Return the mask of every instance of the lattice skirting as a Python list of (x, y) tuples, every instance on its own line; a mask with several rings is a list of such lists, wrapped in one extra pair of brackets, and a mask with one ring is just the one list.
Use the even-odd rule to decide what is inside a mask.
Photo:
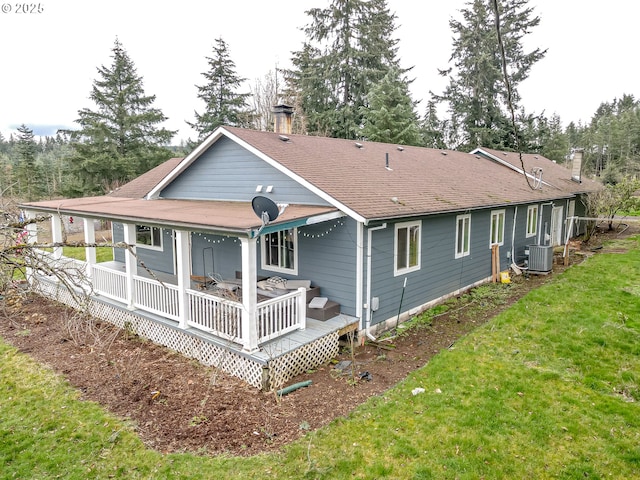
[(310, 369), (312, 369), (328, 361), (337, 355), (339, 346), (338, 337), (338, 332), (336, 331), (313, 342), (304, 345), (281, 356), (270, 360), (268, 365), (269, 375), (269, 388), (278, 389), (282, 387), (290, 379)]
[(133, 312), (91, 297), (83, 296), (75, 297), (65, 288), (46, 280), (34, 279), (31, 286), (42, 295), (74, 308), (80, 307), (76, 298), (87, 302), (87, 311), (92, 316), (108, 322), (120, 328), (124, 328), (142, 337), (193, 358), (208, 366), (213, 366), (227, 373), (243, 380), (254, 387), (263, 389), (280, 388), (290, 379), (329, 360), (338, 354), (338, 333), (335, 332), (275, 358), (269, 359), (266, 366), (247, 355), (242, 355), (222, 345), (218, 345), (198, 336), (169, 325), (138, 315)]

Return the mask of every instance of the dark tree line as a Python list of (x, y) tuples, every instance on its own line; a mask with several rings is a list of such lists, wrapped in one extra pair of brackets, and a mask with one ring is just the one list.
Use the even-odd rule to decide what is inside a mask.
[[(303, 29), (307, 37), (299, 50), (292, 52), (291, 69), (272, 72), (243, 92), (246, 79), (238, 75), (228, 44), (221, 38), (216, 39), (196, 96), (202, 107), (194, 110), (194, 121), (187, 121), (201, 141), (221, 124), (267, 130), (272, 129), (270, 107), (283, 102), (293, 106), (295, 133), (464, 150), (478, 146), (538, 153), (558, 162), (565, 162), (573, 148), (585, 148), (585, 174), (595, 175), (610, 183), (640, 173), (640, 105), (631, 94), (601, 104), (588, 125), (570, 123), (565, 129), (559, 116), (524, 111), (517, 88), (547, 52), (542, 48), (525, 49), (523, 40), (541, 21), (526, 0), (470, 0), (449, 24), (454, 38), (449, 62), (440, 72), (449, 82), (442, 93), (428, 93), (424, 106), (413, 100), (410, 91), (412, 67), (403, 67), (398, 56), (399, 42), (395, 35), (397, 17), (389, 9), (386, 0), (330, 0), (327, 7), (307, 10), (309, 22)], [(0, 139), (1, 193), (28, 199), (101, 194), (135, 177), (173, 156), (186, 154), (196, 143), (189, 139), (186, 147), (170, 147), (174, 132), (161, 127), (166, 118), (154, 105), (155, 97), (144, 92), (143, 80), (122, 44), (116, 39), (112, 52), (112, 65), (99, 67), (90, 92), (94, 107), (78, 110), (78, 128), (36, 141), (28, 125), (21, 126), (16, 136)]]

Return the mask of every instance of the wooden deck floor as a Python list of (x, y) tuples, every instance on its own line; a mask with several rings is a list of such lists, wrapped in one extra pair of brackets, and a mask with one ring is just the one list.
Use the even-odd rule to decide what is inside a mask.
[(306, 329), (292, 332), (284, 336), (266, 343), (260, 347), (260, 351), (253, 354), (255, 358), (266, 362), (271, 359), (281, 356), (299, 348), (300, 347), (313, 342), (336, 331), (341, 335), (351, 331), (357, 330), (358, 324), (358, 319), (344, 314), (341, 314), (325, 321), (323, 321), (307, 318), (306, 323)]

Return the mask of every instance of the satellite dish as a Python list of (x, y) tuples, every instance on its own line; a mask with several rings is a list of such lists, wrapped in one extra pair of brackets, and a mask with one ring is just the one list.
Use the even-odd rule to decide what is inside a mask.
[(279, 208), (275, 202), (268, 198), (263, 196), (257, 196), (252, 199), (252, 207), (255, 214), (262, 220), (262, 224), (256, 235), (258, 235), (266, 225), (278, 218), (279, 214)]

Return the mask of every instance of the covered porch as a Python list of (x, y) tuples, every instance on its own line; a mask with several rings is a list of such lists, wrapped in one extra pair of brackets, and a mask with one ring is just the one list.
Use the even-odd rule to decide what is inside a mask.
[[(78, 287), (91, 298), (91, 309), (94, 315), (122, 327), (131, 328), (142, 336), (198, 359), (203, 363), (217, 366), (257, 387), (271, 388), (306, 370), (326, 361), (337, 353), (339, 336), (358, 329), (358, 318), (340, 314), (324, 321), (307, 318), (308, 289), (304, 287), (289, 290), (269, 297), (261, 294), (258, 287), (256, 236), (252, 230), (248, 235), (234, 237), (240, 242), (242, 262), (240, 278), (228, 279), (234, 288), (202, 288), (202, 281), (191, 274), (189, 251), (189, 230), (173, 228), (172, 233), (175, 249), (175, 275), (142, 268), (136, 256), (135, 223), (124, 223), (124, 261), (95, 262), (95, 247), (86, 246), (86, 262), (63, 257), (62, 247), (55, 246), (52, 252), (42, 252), (42, 258), (56, 267), (75, 272)], [(44, 278), (34, 271), (31, 279), (41, 292), (73, 306), (75, 299), (64, 294), (53, 278)], [(88, 217), (81, 217), (75, 212), (76, 219), (83, 222), (85, 244), (95, 245), (94, 222)], [(53, 244), (63, 243), (61, 214), (53, 214), (51, 221)], [(37, 237), (34, 229), (28, 240), (36, 243)]]

